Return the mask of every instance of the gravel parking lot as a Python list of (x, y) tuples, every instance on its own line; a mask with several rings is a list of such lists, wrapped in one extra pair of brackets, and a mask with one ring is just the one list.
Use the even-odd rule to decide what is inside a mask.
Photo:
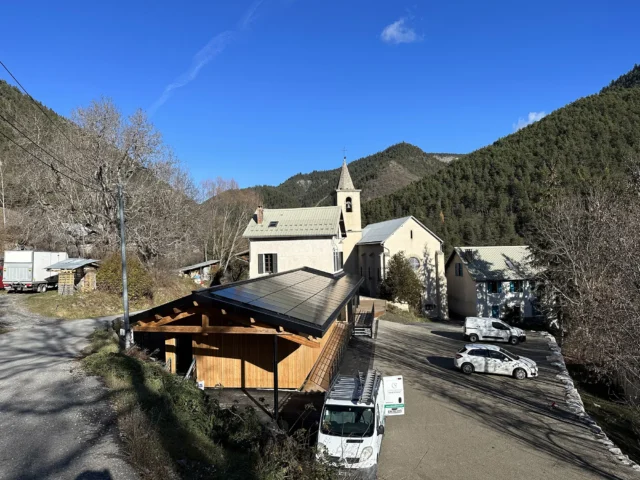
[[(531, 358), (538, 363), (540, 374), (539, 378), (517, 381), (509, 377), (480, 374), (466, 376), (453, 368), (453, 357), (463, 343), (460, 326), (436, 323), (406, 325), (380, 321), (378, 338), (374, 343), (358, 339), (342, 369), (346, 373), (358, 365), (365, 369), (367, 361), (385, 374), (403, 374), (405, 379), (406, 415), (388, 418), (379, 467), (379, 477), (385, 479), (545, 479), (637, 479), (633, 470), (618, 463), (597, 441), (589, 429), (563, 408), (563, 392), (561, 384), (555, 377), (557, 371), (545, 358), (550, 354), (546, 341), (540, 334), (530, 333), (527, 342), (516, 347), (506, 346), (515, 353)], [(554, 401), (560, 408), (551, 408)], [(366, 359), (373, 349), (371, 360)]]

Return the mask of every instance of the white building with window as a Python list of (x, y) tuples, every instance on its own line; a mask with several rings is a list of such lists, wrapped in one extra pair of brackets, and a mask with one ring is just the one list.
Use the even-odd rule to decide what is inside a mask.
[(243, 234), (250, 242), (250, 278), (305, 267), (309, 267), (332, 273), (343, 270), (349, 274), (365, 278), (363, 292), (374, 297), (378, 295), (380, 284), (386, 275), (388, 261), (395, 253), (403, 251), (425, 286), (424, 307), (430, 315), (448, 319), (445, 273), (441, 239), (413, 217), (406, 217), (369, 225), (362, 230), (360, 190), (354, 187), (345, 158), (341, 170), (335, 198), (337, 206), (288, 209), (264, 209), (259, 206)]
[(530, 261), (530, 252), (528, 246), (489, 246), (485, 247), (456, 247), (447, 260), (446, 269), (449, 308), (452, 314), (460, 317), (479, 316), (502, 318), (509, 310), (523, 318), (530, 318), (537, 315), (534, 287), (535, 270)]
[(444, 256), (442, 250), (442, 240), (414, 217), (409, 216), (368, 225), (362, 230), (362, 237), (357, 243), (359, 263), (359, 273), (364, 279), (363, 288), (367, 294), (374, 297), (378, 295), (380, 285), (387, 275), (388, 262), (393, 255), (402, 251), (425, 286), (424, 301), (425, 310), (430, 314), (443, 318), (447, 318), (446, 294), (446, 283), (444, 263)]
[(345, 223), (340, 206), (327, 207), (284, 209), (265, 209), (259, 207), (242, 235), (250, 240), (250, 278), (286, 271), (306, 266), (331, 273), (341, 271), (343, 266), (343, 243), (346, 238)]

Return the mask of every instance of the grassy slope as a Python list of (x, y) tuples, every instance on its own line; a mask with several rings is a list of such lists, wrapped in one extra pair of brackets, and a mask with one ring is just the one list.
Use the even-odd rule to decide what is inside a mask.
[(222, 408), (215, 399), (199, 390), (193, 381), (186, 381), (165, 371), (160, 362), (151, 362), (144, 353), (134, 348), (126, 353), (120, 350), (114, 330), (95, 331), (83, 362), (88, 373), (101, 377), (112, 393), (112, 402), (117, 416), (118, 426), (131, 462), (139, 471), (143, 479), (174, 479), (276, 480), (290, 478), (316, 480), (331, 480), (334, 473), (313, 461), (313, 451), (301, 440), (302, 436), (281, 434), (276, 443), (270, 442), (267, 430), (260, 425), (254, 409), (236, 407)]
[(419, 316), (410, 311), (405, 311), (393, 306), (389, 303), (387, 303), (385, 314), (380, 317), (383, 320), (389, 321), (397, 323), (409, 324), (414, 323), (425, 323), (431, 321), (427, 317)]
[[(25, 294), (25, 306), (32, 312), (46, 317), (67, 319), (71, 320), (121, 314), (123, 310), (121, 296), (99, 291), (84, 293), (77, 293), (72, 296), (59, 296), (57, 291), (50, 291), (44, 294)], [(177, 279), (164, 287), (155, 288), (152, 299), (145, 299), (133, 300), (130, 304), (130, 310), (134, 311), (147, 309), (190, 294), (197, 286), (188, 279)]]
[(619, 402), (616, 402), (591, 394), (580, 388), (580, 394), (587, 412), (607, 434), (612, 441), (626, 454), (637, 463), (640, 463), (640, 411), (636, 408), (630, 406)]

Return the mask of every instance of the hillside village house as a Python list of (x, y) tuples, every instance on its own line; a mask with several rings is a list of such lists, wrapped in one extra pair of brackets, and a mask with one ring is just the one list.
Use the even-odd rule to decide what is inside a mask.
[(339, 206), (327, 207), (284, 209), (264, 209), (259, 206), (243, 235), (250, 240), (249, 278), (254, 278), (307, 266), (330, 273), (341, 271), (343, 266), (343, 241), (346, 236), (344, 217)]
[(331, 273), (342, 271), (364, 280), (363, 292), (374, 297), (378, 295), (380, 283), (385, 279), (389, 258), (402, 250), (425, 284), (425, 307), (431, 314), (447, 318), (446, 283), (441, 240), (414, 217), (406, 217), (370, 225), (362, 230), (361, 215), (360, 190), (355, 188), (344, 158), (336, 193), (336, 206), (292, 209), (264, 209), (259, 206), (243, 234), (250, 242), (250, 279), (296, 268), (308, 267)]
[(502, 318), (509, 307), (523, 318), (528, 318), (536, 316), (536, 298), (533, 292), (535, 271), (529, 260), (530, 252), (528, 246), (489, 246), (487, 247), (456, 247), (449, 257), (446, 264), (446, 274), (448, 290), (448, 300), (450, 311), (460, 317), (479, 316)]
[(362, 233), (362, 237), (357, 243), (359, 259), (359, 274), (364, 280), (363, 287), (370, 296), (378, 296), (380, 285), (385, 278), (389, 259), (396, 253), (402, 251), (415, 271), (421, 279), (425, 287), (424, 304), (426, 313), (443, 318), (447, 318), (446, 293), (446, 284), (444, 262), (444, 255), (442, 251), (442, 240), (438, 237), (414, 217), (410, 216), (367, 225)]

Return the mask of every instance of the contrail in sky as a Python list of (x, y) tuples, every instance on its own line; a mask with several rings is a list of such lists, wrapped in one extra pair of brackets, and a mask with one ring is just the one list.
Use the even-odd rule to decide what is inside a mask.
[(257, 12), (264, 0), (256, 0), (245, 13), (240, 21), (236, 30), (228, 30), (216, 35), (202, 48), (194, 55), (191, 65), (186, 71), (176, 78), (173, 82), (166, 86), (162, 94), (153, 104), (149, 109), (148, 113), (151, 116), (168, 100), (176, 89), (184, 87), (196, 78), (201, 69), (226, 48), (233, 40), (238, 32), (246, 30), (249, 28), (256, 18)]

